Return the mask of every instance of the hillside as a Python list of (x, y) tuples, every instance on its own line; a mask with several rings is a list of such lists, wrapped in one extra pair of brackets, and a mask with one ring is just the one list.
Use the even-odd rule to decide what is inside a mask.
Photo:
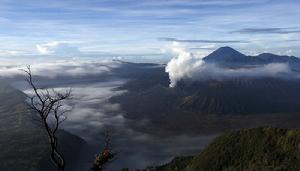
[[(43, 170), (51, 165), (48, 161), (48, 145), (47, 138), (43, 130), (39, 128), (33, 120), (33, 115), (29, 111), (24, 101), (26, 96), (21, 92), (2, 82), (0, 85), (0, 96), (1, 100), (0, 109), (0, 162), (0, 170), (11, 171), (24, 171), (22, 170), (31, 171)], [(78, 137), (64, 131), (60, 131), (59, 135), (61, 142), (65, 142), (62, 145), (63, 150), (68, 162), (74, 162), (82, 147), (85, 145), (85, 141)]]
[(47, 151), (47, 147), (45, 143), (46, 138), (42, 132), (34, 126), (29, 118), (29, 113), (26, 109), (24, 102), (24, 94), (15, 90), (7, 85), (1, 82), (0, 87), (0, 95), (1, 99), (0, 110), (0, 159), (1, 161), (0, 166), (0, 170), (6, 170), (10, 171), (17, 170), (26, 170), (30, 171), (37, 170), (39, 163), (36, 161), (39, 161), (43, 155)]
[(233, 78), (226, 80), (210, 80), (203, 82), (196, 82), (189, 84), (183, 84), (180, 89), (190, 90), (182, 99), (180, 106), (184, 110), (206, 114), (251, 114), (274, 113), (295, 113), (300, 112), (299, 104), (300, 98), (298, 89), (300, 82), (298, 79), (292, 80), (272, 78)]
[(175, 171), (179, 170), (184, 171), (219, 171), (223, 170), (230, 171), (243, 170), (247, 171), (260, 170), (268, 171), (279, 170), (300, 170), (300, 130), (291, 130), (266, 127), (264, 128), (259, 128), (229, 132), (222, 135), (217, 138), (201, 152), (192, 159), (188, 158), (175, 159), (171, 162), (165, 165), (156, 168), (155, 171)]
[(187, 167), (191, 162), (193, 158), (192, 156), (188, 156), (186, 157), (176, 157), (170, 162), (166, 164), (152, 168), (152, 170), (150, 169), (152, 171), (185, 171)]

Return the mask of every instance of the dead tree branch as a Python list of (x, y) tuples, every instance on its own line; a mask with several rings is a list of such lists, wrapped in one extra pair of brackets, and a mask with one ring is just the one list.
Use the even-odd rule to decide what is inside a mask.
[(71, 89), (70, 89), (63, 93), (58, 92), (53, 89), (49, 90), (50, 89), (43, 89), (38, 87), (34, 82), (30, 66), (27, 66), (27, 70), (23, 70), (27, 75), (26, 80), (32, 89), (34, 94), (29, 98), (28, 104), (31, 109), (37, 113), (39, 117), (39, 121), (43, 127), (47, 134), (50, 147), (51, 151), (50, 150), (50, 155), (52, 163), (54, 164), (58, 171), (65, 171), (65, 160), (62, 153), (58, 149), (58, 143), (57, 132), (59, 129), (62, 122), (66, 120), (65, 110), (62, 109), (63, 100), (64, 101), (70, 97), (71, 93)]

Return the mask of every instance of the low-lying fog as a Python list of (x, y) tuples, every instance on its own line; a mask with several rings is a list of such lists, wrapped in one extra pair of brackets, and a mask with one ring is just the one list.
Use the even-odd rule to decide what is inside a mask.
[[(72, 88), (72, 95), (65, 105), (66, 109), (71, 109), (68, 114), (68, 118), (64, 123), (63, 128), (68, 131), (86, 140), (92, 148), (92, 152), (86, 152), (83, 156), (81, 161), (76, 168), (81, 171), (86, 170), (90, 167), (96, 153), (100, 151), (104, 143), (102, 139), (104, 130), (108, 128), (113, 130), (112, 139), (112, 148), (119, 153), (117, 157), (110, 167), (113, 170), (124, 167), (135, 168), (144, 168), (147, 166), (162, 164), (179, 155), (188, 155), (196, 153), (214, 137), (214, 135), (194, 137), (187, 134), (172, 136), (165, 135), (160, 137), (139, 131), (132, 128), (127, 125), (127, 121), (119, 104), (113, 104), (109, 102), (109, 98), (126, 92), (116, 89), (127, 81), (123, 78), (112, 75), (113, 69), (121, 65), (119, 62), (97, 61), (73, 61), (61, 61), (33, 64), (31, 66), (33, 75), (37, 82), (41, 87), (54, 88), (59, 91), (63, 91)], [(6, 77), (13, 85), (27, 94), (31, 94), (32, 92), (24, 81), (25, 75), (19, 70), (26, 67), (23, 65), (18, 65), (11, 64), (0, 66), (0, 73), (2, 77)], [(134, 122), (141, 122), (137, 120)]]

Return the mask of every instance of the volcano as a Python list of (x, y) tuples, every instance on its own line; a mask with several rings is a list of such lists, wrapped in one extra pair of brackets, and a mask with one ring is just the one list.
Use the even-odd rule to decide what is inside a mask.
[[(131, 72), (126, 76), (130, 81), (120, 88), (128, 90), (127, 92), (110, 100), (120, 103), (122, 108), (126, 113), (126, 117), (132, 119), (144, 119), (155, 125), (147, 127), (150, 129), (161, 126), (169, 130), (174, 128), (178, 131), (178, 125), (184, 124), (186, 129), (200, 129), (204, 127), (212, 129), (216, 127), (221, 128), (228, 127), (232, 128), (245, 126), (266, 125), (272, 124), (286, 126), (299, 125), (292, 118), (300, 112), (300, 79), (296, 78), (270, 77), (234, 77), (226, 79), (216, 79), (212, 78), (204, 80), (198, 81), (186, 79), (181, 81), (173, 88), (169, 88), (168, 81), (168, 75), (165, 71), (165, 65), (159, 65), (149, 68), (140, 67), (139, 64), (130, 64), (130, 66), (123, 65), (121, 71), (125, 68), (130, 68)], [(271, 54), (263, 54), (256, 56), (247, 56), (229, 47), (222, 47), (213, 52), (203, 59), (206, 63), (215, 63), (222, 66), (231, 68), (235, 67), (239, 68), (277, 63), (284, 63), (289, 65), (293, 69), (292, 73), (298, 74), (297, 70), (300, 59), (292, 56), (282, 56)], [(248, 120), (241, 121), (238, 117), (249, 117)], [(283, 120), (293, 124), (289, 125), (284, 123)], [(227, 119), (215, 118), (213, 117), (222, 117)]]

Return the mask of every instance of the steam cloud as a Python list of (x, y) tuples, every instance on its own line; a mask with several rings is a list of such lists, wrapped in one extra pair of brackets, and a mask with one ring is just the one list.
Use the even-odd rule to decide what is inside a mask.
[(175, 56), (168, 63), (165, 71), (169, 74), (170, 82), (170, 87), (175, 87), (177, 82), (183, 79), (199, 80), (212, 79), (220, 79), (245, 76), (243, 77), (275, 77), (282, 76), (287, 74), (291, 74), (291, 70), (287, 63), (273, 63), (265, 65), (249, 67), (245, 68), (238, 68), (234, 69), (221, 67), (215, 64), (205, 62), (202, 57), (195, 56), (194, 54), (187, 51), (177, 43), (174, 43), (171, 49)]
[(174, 87), (178, 81), (179, 81), (183, 78), (192, 78), (194, 74), (194, 72), (200, 69), (205, 65), (203, 60), (196, 57), (191, 53), (186, 51), (185, 49), (179, 46), (176, 42), (172, 48), (172, 50), (177, 56), (172, 59), (171, 60), (167, 65), (166, 68), (166, 72), (169, 73), (170, 83), (170, 87)]

